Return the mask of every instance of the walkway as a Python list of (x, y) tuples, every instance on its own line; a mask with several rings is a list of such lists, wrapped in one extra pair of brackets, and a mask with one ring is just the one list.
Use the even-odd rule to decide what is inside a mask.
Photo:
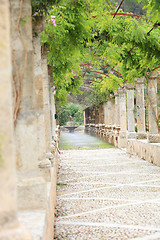
[(99, 240), (97, 239), (106, 240), (112, 239), (119, 240), (130, 239), (149, 240), (160, 239), (160, 168), (138, 158), (130, 156), (123, 151), (115, 148), (107, 148), (109, 149), (87, 150), (65, 150), (60, 159), (57, 192), (56, 222), (55, 231), (55, 239), (62, 240), (60, 239), (69, 240)]

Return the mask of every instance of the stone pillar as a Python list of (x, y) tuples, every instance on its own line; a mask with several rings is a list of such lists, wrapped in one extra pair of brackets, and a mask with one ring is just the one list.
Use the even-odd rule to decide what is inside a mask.
[(50, 152), (51, 135), (51, 123), (50, 108), (50, 104), (49, 87), (49, 82), (48, 73), (47, 60), (45, 54), (42, 59), (42, 64), (43, 80), (43, 94), (44, 108), (45, 124), (45, 135), (46, 151), (49, 152)]
[(134, 87), (128, 86), (126, 87), (127, 93), (127, 114), (128, 128), (127, 137), (128, 139), (132, 138), (136, 138), (135, 126), (135, 122), (134, 107)]
[(107, 106), (107, 125), (111, 125), (112, 121), (112, 104), (110, 99), (108, 99)]
[(110, 100), (111, 105), (110, 112), (111, 124), (112, 126), (115, 125), (115, 102), (113, 96), (112, 97)]
[(99, 123), (102, 124), (104, 123), (104, 108), (103, 103), (100, 103), (99, 106)]
[[(16, 127), (16, 151), (17, 165), (18, 169), (25, 170), (30, 170), (38, 168), (38, 155), (37, 132), (37, 117), (34, 110), (34, 98), (33, 94), (34, 82), (34, 65), (32, 37), (32, 29), (31, 8), (31, 4), (30, 0), (26, 0), (22, 2), (22, 8), (19, 0), (11, 0), (11, 42), (12, 50), (13, 72), (13, 77), (15, 84), (15, 88), (19, 89), (19, 84), (22, 91), (17, 95), (20, 96), (21, 102), (18, 115)], [(25, 19), (25, 23), (19, 22), (19, 15), (21, 15), (21, 19)], [(19, 24), (19, 29), (16, 28)], [(15, 97), (15, 91), (14, 94)]]
[(126, 110), (126, 90), (124, 89), (118, 89), (119, 97), (119, 102), (120, 118), (120, 129), (118, 143), (118, 147), (121, 148), (125, 148), (126, 146), (126, 139), (127, 127)]
[(148, 111), (149, 129), (148, 141), (151, 143), (159, 143), (160, 141), (160, 136), (158, 126), (158, 103), (157, 86), (158, 82), (157, 81), (159, 77), (160, 76), (158, 72), (153, 72), (152, 74), (148, 75), (148, 99), (149, 107)]
[(16, 182), (16, 174), (15, 176), (16, 167), (14, 143), (13, 130), (13, 126), (12, 87), (12, 71), (11, 62), (10, 39), (10, 30), (9, 7), (9, 1), (5, 0), (0, 0), (0, 63), (0, 240), (24, 239), (28, 240), (32, 238), (29, 233), (24, 229), (19, 227), (17, 217), (17, 205)]
[(145, 111), (144, 94), (144, 87), (145, 79), (143, 78), (141, 78), (136, 80), (136, 99), (137, 115), (137, 134), (136, 138), (139, 139), (146, 139), (147, 135), (146, 135), (145, 118)]
[(52, 137), (50, 144), (50, 150), (54, 157), (55, 158), (56, 149), (57, 149), (59, 141), (59, 126), (57, 126), (55, 116), (56, 112), (55, 99), (55, 95), (56, 93), (55, 88), (54, 86), (50, 88), (50, 98), (51, 104), (50, 109), (51, 107), (50, 111), (51, 121), (51, 139)]
[(120, 111), (119, 106), (119, 95), (117, 91), (114, 92), (115, 98), (115, 105), (114, 103), (115, 107), (115, 112), (114, 116), (115, 114), (115, 119), (114, 123), (115, 125), (113, 129), (114, 137), (114, 146), (116, 146), (117, 148), (118, 144), (118, 140), (120, 128), (120, 114), (119, 109)]
[(55, 134), (56, 130), (56, 121), (55, 116), (56, 112), (55, 99), (55, 95), (56, 93), (54, 85), (53, 88), (52, 86), (50, 91), (51, 101), (51, 118), (52, 128), (52, 132), (51, 136), (52, 134), (52, 139), (53, 139), (56, 133)]
[(117, 91), (116, 90), (114, 94), (115, 96), (115, 124), (116, 126), (120, 126), (120, 114), (119, 109), (120, 111), (119, 106), (119, 95)]
[(104, 102), (104, 123), (107, 124), (107, 102)]
[(33, 106), (36, 112), (37, 120), (37, 134), (38, 140), (37, 138), (38, 144), (38, 160), (42, 161), (43, 160), (44, 160), (46, 156), (45, 139), (45, 120), (44, 111), (43, 92), (43, 78), (42, 74), (41, 57), (41, 51), (40, 34), (43, 30), (44, 26), (44, 22), (42, 17), (38, 17), (40, 18), (38, 19), (33, 22), (34, 23), (33, 28), (35, 33), (36, 31), (36, 36), (33, 37), (34, 60), (34, 75), (33, 94)]
[[(45, 209), (47, 196), (47, 184), (44, 178), (47, 174), (47, 178), (50, 178), (50, 168), (51, 164), (49, 159), (47, 165), (45, 165), (47, 173), (43, 173), (39, 167), (39, 163), (38, 159), (39, 157), (38, 134), (37, 107), (38, 109), (42, 102), (38, 103), (38, 99), (42, 97), (39, 93), (35, 96), (35, 90), (34, 88), (39, 81), (37, 81), (35, 85), (34, 70), (34, 58), (33, 43), (32, 32), (31, 1), (29, 0), (22, 1), (16, 0), (11, 0), (11, 39), (13, 62), (13, 78), (15, 81), (15, 86), (18, 90), (19, 82), (21, 87), (20, 97), (21, 101), (15, 130), (16, 140), (16, 154), (18, 174), (18, 195), (19, 203), (18, 205), (20, 210), (35, 208), (41, 208)], [(39, 79), (41, 74), (37, 74), (35, 78)], [(19, 21), (19, 15), (21, 19), (26, 21)], [(36, 88), (41, 89), (41, 85)]]
[(98, 124), (99, 122), (99, 112), (97, 108), (96, 107), (95, 114), (95, 123)]
[(84, 127), (86, 124), (86, 113), (84, 109), (83, 113), (84, 119)]

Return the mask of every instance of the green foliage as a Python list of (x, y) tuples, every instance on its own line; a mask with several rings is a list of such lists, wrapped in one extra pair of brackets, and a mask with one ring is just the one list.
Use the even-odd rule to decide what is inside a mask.
[[(79, 88), (85, 75), (80, 71), (88, 69), (96, 70), (101, 69), (99, 75), (90, 73), (95, 82), (91, 85), (95, 88), (91, 91), (89, 98), (93, 97), (91, 102), (97, 104), (105, 99), (107, 94), (122, 86), (125, 82), (134, 83), (135, 78), (143, 76), (148, 72), (151, 71), (159, 65), (160, 59), (160, 31), (159, 27), (160, 19), (160, 5), (159, 0), (139, 0), (139, 3), (143, 3), (147, 11), (147, 17), (138, 18), (127, 16), (117, 16), (113, 19), (112, 13), (116, 11), (117, 6), (110, 1), (107, 2), (102, 0), (90, 0), (86, 1), (82, 0), (63, 0), (51, 7), (46, 16), (46, 25), (45, 30), (41, 35), (41, 41), (49, 51), (48, 56), (48, 62), (53, 71), (53, 79), (56, 90), (56, 100), (59, 105), (64, 104), (68, 93), (76, 94), (80, 93)], [(104, 76), (104, 70), (101, 65), (108, 65), (108, 76)], [(113, 69), (121, 73), (120, 77)], [(82, 68), (81, 64), (89, 67)], [(120, 9), (118, 13), (124, 13)], [(101, 80), (96, 80), (98, 76)], [(86, 76), (86, 80), (90, 79)], [(154, 29), (149, 32), (152, 28)]]
[(79, 111), (80, 107), (78, 104), (69, 103), (67, 106), (68, 106), (69, 112), (71, 117), (75, 117), (75, 114)]
[[(103, 80), (101, 83), (95, 81), (92, 85), (93, 86), (93, 90), (91, 91), (89, 90), (87, 91), (91, 93), (89, 93), (87, 98), (86, 99), (87, 104), (88, 102), (88, 106), (93, 106), (91, 105), (97, 106), (102, 102), (106, 101), (107, 97), (110, 93), (108, 86), (104, 89), (103, 84), (104, 84)], [(102, 89), (103, 87), (103, 91)]]
[(66, 122), (70, 121), (72, 119), (74, 120), (72, 121), (78, 125), (82, 123), (83, 121), (83, 110), (82, 110), (80, 105), (79, 104), (69, 103), (66, 105), (64, 105), (60, 108), (58, 112), (59, 118), (59, 125), (62, 126), (66, 124)]
[[(52, 66), (53, 72), (54, 83), (56, 87), (57, 91), (57, 100), (64, 104), (68, 92), (72, 92), (73, 94), (77, 94), (77, 89), (81, 84), (81, 78), (77, 76), (76, 78), (73, 76), (77, 75), (80, 69), (79, 64), (82, 60), (84, 49), (84, 38), (87, 39), (89, 38), (89, 28), (87, 24), (84, 20), (87, 17), (86, 12), (86, 7), (83, 3), (83, 1), (67, 1), (58, 6), (55, 6), (50, 10), (46, 20), (46, 27), (44, 31), (41, 36), (41, 42), (46, 45), (49, 50), (48, 59), (48, 63)], [(54, 16), (56, 25), (54, 26), (51, 21), (51, 16)]]
[(156, 23), (160, 23), (160, 1), (158, 0), (137, 0), (139, 3), (143, 3), (145, 8), (147, 9), (147, 17), (152, 20), (152, 22)]
[(63, 107), (62, 105), (62, 108), (58, 111), (59, 125), (61, 126), (65, 125), (68, 120), (69, 122), (69, 117), (70, 115), (69, 110), (65, 104)]
[[(82, 83), (82, 80), (80, 72), (81, 70), (80, 63), (85, 62), (94, 61), (94, 52), (89, 48), (92, 44), (93, 38), (93, 27), (94, 23), (92, 20), (92, 16), (91, 12), (95, 13), (94, 12), (94, 6), (98, 6), (100, 12), (103, 5), (101, 1), (96, 0), (92, 1), (77, 0), (75, 1), (72, 0), (68, 1), (61, 1), (61, 4), (53, 6), (46, 17), (46, 24), (45, 31), (41, 35), (41, 41), (42, 45), (44, 44), (49, 51), (48, 56), (48, 62), (51, 67), (52, 65), (54, 82), (57, 92), (56, 99), (60, 104), (64, 104), (67, 96), (69, 92), (76, 94), (81, 93), (77, 90)], [(50, 20), (54, 18), (54, 24), (52, 20)]]
[(123, 79), (119, 77), (117, 77), (117, 76), (113, 74), (109, 74), (109, 76), (107, 77), (103, 77), (103, 84), (101, 90), (102, 92), (106, 92), (107, 90), (107, 89), (111, 91), (113, 91), (117, 90), (117, 89), (122, 87), (123, 85)]
[[(127, 81), (129, 83), (133, 83), (137, 77), (145, 76), (146, 72), (152, 71), (156, 67), (159, 65), (160, 59), (160, 31), (154, 23), (150, 22), (144, 18), (140, 19), (130, 17), (118, 16), (113, 20), (110, 15), (105, 15), (101, 18), (101, 22), (96, 22), (100, 30), (100, 34), (102, 42), (101, 47), (97, 49), (98, 55), (100, 53), (106, 64), (110, 66), (110, 72), (113, 68), (121, 72), (123, 80), (118, 77), (114, 74), (107, 77), (103, 77), (103, 84), (102, 91), (107, 88), (110, 90), (114, 90), (120, 86)], [(153, 26), (153, 30), (149, 35), (148, 33)], [(106, 34), (106, 39), (103, 38), (104, 33)]]
[(31, 1), (32, 7), (32, 12), (33, 16), (35, 13), (35, 16), (40, 14), (45, 13), (48, 11), (49, 7), (50, 7), (56, 3), (60, 2), (57, 0), (33, 0)]
[(75, 113), (74, 118), (74, 124), (77, 125), (83, 125), (84, 123), (84, 118), (83, 111), (84, 110), (80, 109)]

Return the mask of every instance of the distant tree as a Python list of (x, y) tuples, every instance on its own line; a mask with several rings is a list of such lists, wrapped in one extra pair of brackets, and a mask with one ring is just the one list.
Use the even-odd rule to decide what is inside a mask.
[(71, 116), (73, 118), (73, 122), (77, 124), (81, 124), (82, 121), (83, 123), (83, 111), (81, 107), (81, 105), (72, 103), (67, 103), (69, 104), (64, 105), (60, 108), (58, 112), (59, 118), (59, 125), (62, 126), (66, 124), (70, 119)]
[(84, 120), (83, 111), (84, 110), (80, 109), (75, 113), (74, 119), (74, 123), (77, 125), (83, 125)]

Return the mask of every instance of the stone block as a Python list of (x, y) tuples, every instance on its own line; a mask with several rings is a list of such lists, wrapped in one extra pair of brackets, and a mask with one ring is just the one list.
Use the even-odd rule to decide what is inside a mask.
[(50, 164), (50, 167), (39, 168), (39, 176), (43, 177), (46, 182), (50, 182), (51, 180), (51, 165), (53, 164)]
[(45, 119), (44, 112), (42, 111), (38, 111), (37, 114), (37, 126), (38, 130), (37, 128), (38, 132), (37, 130), (38, 144), (38, 159), (40, 160), (44, 158), (45, 156), (46, 149), (45, 136)]
[(160, 134), (149, 134), (148, 137), (148, 142), (151, 143), (160, 143)]
[(118, 147), (121, 148), (126, 148), (127, 142), (127, 137), (126, 139), (127, 135), (126, 137), (126, 132), (122, 131), (119, 132), (118, 143)]
[(136, 139), (147, 139), (147, 133), (140, 133), (140, 132), (136, 134)]
[(148, 145), (146, 144), (141, 143), (142, 147), (141, 156), (142, 159), (149, 161), (149, 150), (150, 150)]
[(154, 164), (158, 166), (160, 166), (160, 143), (148, 143), (148, 141), (146, 140), (137, 140), (129, 139), (127, 142), (127, 152), (134, 155), (138, 156), (143, 159)]
[(56, 159), (54, 166), (51, 170), (51, 182), (48, 188), (48, 199), (47, 208), (45, 224), (44, 233), (44, 240), (52, 240), (54, 237), (54, 224), (53, 226), (54, 220), (54, 216), (56, 201), (56, 192), (57, 178), (58, 166), (58, 162)]
[(18, 206), (20, 210), (33, 209), (46, 209), (47, 197), (47, 184), (43, 177), (34, 177), (36, 178), (31, 178), (23, 179), (18, 181), (18, 194), (19, 206)]
[(21, 169), (30, 171), (34, 169), (38, 169), (38, 145), (37, 141), (38, 137), (37, 132), (37, 121), (36, 116), (31, 112), (33, 111), (28, 111), (22, 112), (22, 110), (17, 121), (16, 132), (16, 151), (17, 165), (18, 169)]
[(135, 139), (136, 137), (136, 132), (127, 132), (127, 139)]
[(44, 210), (27, 210), (19, 212), (18, 217), (20, 223), (27, 227), (27, 228), (31, 233), (33, 237), (33, 240), (38, 240), (43, 239), (44, 229), (45, 219), (46, 211)]
[(0, 234), (0, 240), (36, 240), (34, 239), (33, 239), (32, 235), (22, 226), (15, 226), (15, 229), (14, 227), (11, 229), (3, 229), (3, 230)]

